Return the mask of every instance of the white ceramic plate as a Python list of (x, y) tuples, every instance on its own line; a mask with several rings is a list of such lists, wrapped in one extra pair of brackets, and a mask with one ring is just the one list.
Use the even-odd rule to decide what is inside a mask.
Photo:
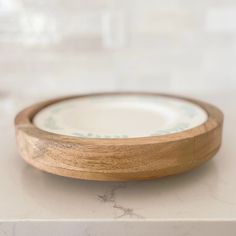
[(85, 138), (128, 138), (156, 136), (181, 132), (199, 126), (207, 120), (208, 114), (199, 106), (185, 100), (169, 97), (153, 95), (127, 95), (123, 94), (119, 95), (88, 96), (61, 101), (48, 106), (36, 114), (33, 120), (34, 124), (41, 129), (53, 133), (71, 136), (75, 136)]

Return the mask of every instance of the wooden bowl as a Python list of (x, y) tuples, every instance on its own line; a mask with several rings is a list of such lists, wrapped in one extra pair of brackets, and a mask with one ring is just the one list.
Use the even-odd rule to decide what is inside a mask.
[[(139, 93), (101, 93), (59, 98), (46, 101), (33, 105), (23, 110), (16, 116), (15, 123), (17, 144), (20, 155), (30, 164), (41, 170), (63, 176), (82, 179), (112, 181), (122, 181), (151, 179), (176, 174), (187, 171), (207, 161), (215, 155), (221, 144), (223, 120), (223, 113), (216, 107), (207, 103), (187, 98), (163, 94)], [(82, 126), (96, 130), (95, 135), (93, 132), (85, 134), (80, 132), (76, 132), (69, 126), (80, 120)], [(50, 117), (45, 118), (49, 113), (58, 116), (54, 119), (59, 119), (64, 125), (69, 127), (67, 131), (61, 131)], [(127, 131), (130, 135), (123, 134), (113, 135), (101, 135), (98, 131), (102, 127), (108, 132), (115, 130)], [(187, 127), (167, 128), (180, 119), (187, 120)], [(115, 119), (121, 122), (115, 121), (117, 125), (111, 123), (109, 117), (116, 113)], [(123, 110), (122, 106), (126, 106), (125, 111), (119, 117), (118, 107)], [(71, 106), (71, 101), (80, 104), (76, 109)], [(101, 114), (88, 113), (103, 109)], [(164, 122), (165, 129), (156, 128)], [(193, 118), (198, 121), (189, 126)], [(198, 109), (195, 118), (193, 113), (195, 108)], [(188, 106), (196, 107), (191, 111), (190, 112)], [(71, 109), (66, 113), (64, 108)], [(149, 115), (145, 116), (146, 109)], [(154, 131), (150, 132), (152, 126)], [(91, 111), (93, 106), (95, 110)], [(109, 111), (105, 109), (114, 109)], [(156, 118), (157, 122), (153, 123)]]

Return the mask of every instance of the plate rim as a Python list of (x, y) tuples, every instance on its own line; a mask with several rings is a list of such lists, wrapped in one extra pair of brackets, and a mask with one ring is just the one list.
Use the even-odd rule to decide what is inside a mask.
[[(89, 144), (110, 144), (114, 145), (119, 143), (120, 144), (128, 144), (130, 145), (135, 144), (160, 143), (168, 141), (178, 141), (179, 139), (188, 138), (202, 134), (211, 131), (223, 122), (224, 117), (223, 113), (220, 109), (213, 105), (199, 100), (183, 96), (169, 94), (167, 93), (133, 92), (101, 92), (97, 93), (86, 93), (78, 95), (64, 96), (59, 97), (42, 101), (34, 104), (22, 110), (16, 115), (15, 120), (15, 126), (18, 128), (23, 128), (30, 136), (35, 137), (46, 140), (53, 138), (55, 141), (63, 139), (69, 142), (81, 142)], [(160, 96), (167, 97), (184, 100), (185, 101), (190, 102), (202, 108), (206, 112), (208, 116), (205, 122), (193, 128), (182, 131), (175, 133), (142, 137), (116, 138), (84, 138), (54, 133), (40, 129), (33, 123), (33, 119), (36, 114), (43, 109), (48, 106), (59, 102), (76, 98), (81, 98), (95, 96), (103, 96), (106, 95), (143, 95)]]

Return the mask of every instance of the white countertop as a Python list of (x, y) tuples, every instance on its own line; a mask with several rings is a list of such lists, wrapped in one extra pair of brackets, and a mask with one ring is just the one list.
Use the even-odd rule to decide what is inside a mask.
[[(194, 94), (192, 97), (204, 100), (220, 107), (225, 115), (223, 145), (213, 160), (190, 172), (181, 175), (150, 181), (120, 183), (87, 181), (66, 178), (44, 173), (26, 164), (17, 153), (15, 142), (13, 120), (16, 112), (25, 106), (39, 100), (39, 98), (4, 94), (0, 94), (0, 125), (1, 129), (0, 136), (0, 218), (2, 222), (0, 226), (0, 232), (7, 232), (11, 235), (16, 232), (15, 227), (19, 227), (21, 233), (24, 232), (22, 225), (34, 221), (58, 221), (70, 223), (75, 221), (79, 224), (93, 222), (96, 229), (96, 222), (109, 222), (108, 226), (112, 225), (110, 221), (122, 223), (138, 222), (134, 228), (138, 233), (142, 223), (152, 222), (159, 222), (159, 229), (167, 229), (172, 223), (172, 229), (179, 235), (187, 235), (179, 225), (189, 221), (189, 225), (183, 227), (198, 228), (193, 224), (201, 222), (203, 226), (199, 232), (204, 232), (206, 222), (210, 224), (216, 223), (212, 229), (216, 235), (221, 235), (227, 224), (228, 235), (235, 235), (236, 231), (236, 140), (234, 136), (236, 129), (235, 123), (236, 119), (235, 92), (231, 91), (211, 94)], [(94, 230), (91, 226), (79, 229), (86, 230), (87, 235), (91, 235), (89, 229)], [(60, 229), (52, 222), (50, 226), (54, 231)], [(12, 223), (2, 223), (5, 221), (15, 221)], [(147, 229), (150, 229), (156, 225), (149, 225)], [(114, 225), (113, 235), (116, 233)], [(66, 225), (71, 229), (74, 227)]]

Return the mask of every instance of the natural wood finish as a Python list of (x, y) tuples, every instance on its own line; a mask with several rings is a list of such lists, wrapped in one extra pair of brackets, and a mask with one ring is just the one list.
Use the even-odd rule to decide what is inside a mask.
[(212, 158), (218, 150), (221, 144), (223, 120), (223, 113), (216, 107), (206, 103), (192, 99), (162, 94), (152, 94), (172, 97), (181, 98), (199, 105), (208, 112), (208, 119), (204, 124), (186, 131), (173, 134), (153, 137), (120, 139), (102, 139), (73, 137), (50, 133), (39, 129), (32, 123), (32, 119), (36, 113), (45, 107), (56, 102), (77, 97), (105, 95), (101, 94), (94, 94), (66, 97), (42, 102), (25, 109), (18, 114), (15, 120), (16, 132), (16, 137), (19, 151), (24, 160), (30, 164), (44, 171), (63, 176), (82, 179), (112, 181), (120, 181), (150, 179), (176, 174), (190, 170)]

